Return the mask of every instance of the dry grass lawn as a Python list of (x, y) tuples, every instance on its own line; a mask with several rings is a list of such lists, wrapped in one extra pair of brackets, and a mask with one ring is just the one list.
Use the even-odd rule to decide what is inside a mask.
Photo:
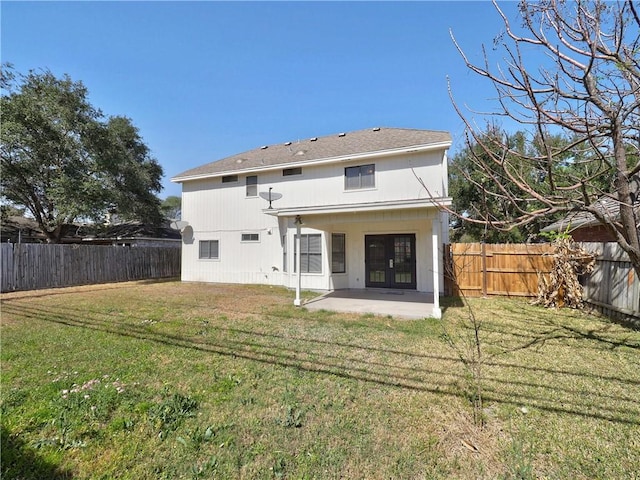
[(377, 316), (308, 311), (291, 306), (292, 294), (284, 289), (258, 286), (171, 283), (138, 282), (2, 295), (1, 357), (2, 361), (2, 478), (116, 478), (139, 479), (176, 478), (351, 478), (358, 479), (459, 478), (463, 479), (554, 478), (589, 479), (640, 478), (640, 332), (580, 312), (545, 310), (518, 299), (475, 299), (469, 305), (481, 323), (483, 412), (484, 428), (475, 426), (471, 404), (475, 384), (463, 362), (473, 345), (467, 306), (446, 298), (444, 318), (409, 321)]

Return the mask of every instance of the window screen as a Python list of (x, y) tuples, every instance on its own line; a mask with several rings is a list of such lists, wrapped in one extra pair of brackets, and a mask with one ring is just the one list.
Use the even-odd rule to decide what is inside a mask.
[[(300, 237), (300, 257), (301, 273), (322, 273), (322, 253), (321, 234), (302, 234)], [(294, 251), (294, 262), (296, 261), (296, 257), (297, 252)]]
[(258, 177), (256, 176), (247, 176), (246, 179), (246, 196), (249, 197), (256, 197), (258, 194)]
[(219, 259), (219, 240), (205, 240), (199, 242), (199, 259)]
[(332, 236), (332, 258), (331, 256), (332, 264), (332, 273), (346, 273), (346, 247), (345, 234), (338, 233), (334, 233)]
[(347, 190), (369, 188), (373, 188), (375, 185), (375, 164), (365, 165), (345, 168), (345, 189)]

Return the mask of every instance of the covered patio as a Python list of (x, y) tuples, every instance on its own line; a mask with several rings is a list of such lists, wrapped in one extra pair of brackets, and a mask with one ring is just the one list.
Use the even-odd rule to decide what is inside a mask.
[(373, 289), (344, 289), (332, 291), (309, 300), (302, 305), (309, 310), (322, 310), (351, 313), (370, 314), (406, 319), (422, 319), (434, 316), (434, 294), (407, 290)]

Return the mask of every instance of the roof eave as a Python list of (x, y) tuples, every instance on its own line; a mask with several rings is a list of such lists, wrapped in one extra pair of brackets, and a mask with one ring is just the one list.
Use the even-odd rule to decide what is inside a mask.
[(401, 154), (440, 150), (445, 150), (451, 147), (452, 141), (441, 142), (384, 150), (316, 159), (304, 161), (289, 162), (241, 169), (226, 170), (222, 171), (195, 175), (171, 177), (171, 182), (178, 183), (237, 174), (250, 173), (256, 173), (285, 168), (303, 167), (311, 165), (315, 166), (325, 164), (385, 157)]

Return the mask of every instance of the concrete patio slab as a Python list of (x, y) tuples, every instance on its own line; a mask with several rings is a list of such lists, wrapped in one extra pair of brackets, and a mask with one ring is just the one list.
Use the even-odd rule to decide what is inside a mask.
[(433, 294), (413, 291), (378, 289), (346, 289), (328, 292), (306, 302), (303, 306), (310, 310), (325, 310), (330, 311), (380, 315), (385, 316), (389, 315), (396, 318), (415, 319), (420, 319), (432, 316), (433, 304)]

